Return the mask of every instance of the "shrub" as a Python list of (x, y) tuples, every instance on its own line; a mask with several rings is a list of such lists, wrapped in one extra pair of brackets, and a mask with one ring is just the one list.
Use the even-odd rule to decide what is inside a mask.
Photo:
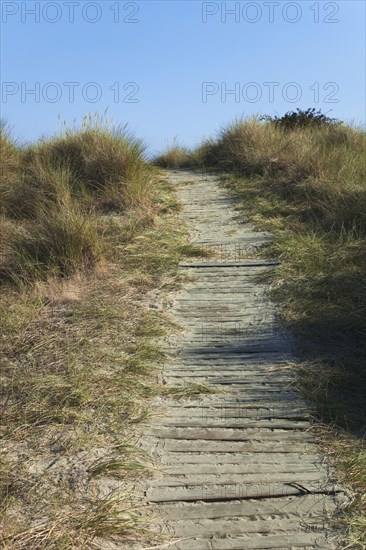
[(260, 118), (263, 120), (268, 121), (277, 126), (288, 130), (300, 128), (317, 127), (328, 125), (333, 125), (338, 122), (336, 119), (326, 116), (326, 114), (321, 113), (321, 110), (316, 111), (315, 108), (309, 108), (306, 110), (300, 110), (299, 108), (295, 111), (291, 111), (280, 117), (277, 116), (273, 117), (266, 115)]

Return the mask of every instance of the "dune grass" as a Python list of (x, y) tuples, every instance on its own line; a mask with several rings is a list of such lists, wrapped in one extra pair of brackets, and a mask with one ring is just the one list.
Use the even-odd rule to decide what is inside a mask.
[(183, 145), (180, 145), (177, 139), (175, 138), (170, 146), (169, 146), (158, 155), (154, 157), (152, 163), (156, 166), (167, 169), (174, 169), (189, 168), (195, 165), (195, 160), (191, 150)]
[[(366, 335), (366, 179), (365, 131), (336, 122), (288, 128), (269, 120), (251, 119), (235, 121), (221, 130), (217, 137), (203, 143), (193, 153), (197, 166), (207, 166), (221, 174), (224, 182), (239, 198), (244, 219), (274, 233), (274, 243), (262, 253), (283, 261), (273, 280), (274, 293), (282, 305), (282, 320), (297, 337), (300, 357), (303, 361), (299, 366), (299, 384), (304, 394), (316, 403), (319, 422), (332, 428), (327, 434), (326, 447), (338, 465), (340, 475), (360, 493), (366, 493), (365, 474), (366, 468), (364, 438), (366, 433), (366, 384), (365, 367)], [(365, 499), (357, 498), (345, 517), (352, 548), (366, 548), (366, 522)]]
[(183, 230), (175, 215), (179, 208), (169, 184), (145, 162), (143, 145), (123, 130), (106, 127), (100, 120), (87, 117), (80, 129), (65, 130), (61, 135), (24, 147), (17, 146), (3, 127), (1, 135), (2, 170), (0, 222), (2, 235), (0, 262), (1, 374), (0, 410), (1, 414), (0, 497), (0, 546), (11, 549), (100, 547), (112, 541), (117, 544), (152, 537), (142, 506), (132, 493), (132, 484), (150, 474), (152, 462), (137, 446), (136, 426), (149, 417), (148, 398), (158, 392), (154, 376), (165, 357), (156, 339), (172, 330), (171, 322), (159, 311), (156, 295), (163, 301), (165, 293), (179, 285), (176, 267), (181, 256), (190, 252)]
[(2, 164), (3, 177), (0, 189), (1, 209), (1, 227), (6, 245), (0, 261), (0, 279), (27, 283), (51, 275), (70, 275), (80, 269), (93, 270), (103, 256), (103, 228), (97, 216), (112, 211), (122, 213), (131, 208), (138, 207), (149, 211), (152, 193), (151, 184), (151, 173), (145, 161), (143, 145), (121, 128), (104, 126), (100, 119), (85, 118), (81, 130), (66, 130), (60, 135), (27, 147), (17, 149), (4, 129), (1, 134)]

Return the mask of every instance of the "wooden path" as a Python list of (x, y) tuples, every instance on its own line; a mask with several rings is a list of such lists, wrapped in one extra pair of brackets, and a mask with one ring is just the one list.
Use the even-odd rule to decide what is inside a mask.
[(170, 360), (163, 375), (163, 383), (173, 385), (206, 384), (217, 391), (200, 399), (184, 398), (161, 401), (162, 414), (153, 420), (147, 440), (160, 467), (160, 475), (150, 483), (146, 493), (147, 499), (172, 543), (164, 548), (184, 550), (223, 550), (315, 548), (339, 548), (328, 518), (338, 506), (342, 492), (320, 454), (310, 428), (309, 405), (302, 400), (293, 386), (291, 363), (294, 359), (293, 343), (278, 323), (275, 305), (270, 301), (268, 276), (276, 266), (275, 262), (260, 259), (256, 252), (271, 236), (241, 222), (232, 200), (214, 177), (182, 172), (170, 172), (169, 176), (177, 186), (184, 209), (182, 215), (190, 230), (192, 242), (216, 251), (216, 257), (181, 264), (180, 268), (192, 278), (176, 296), (171, 312), (176, 321), (186, 330), (170, 341)]

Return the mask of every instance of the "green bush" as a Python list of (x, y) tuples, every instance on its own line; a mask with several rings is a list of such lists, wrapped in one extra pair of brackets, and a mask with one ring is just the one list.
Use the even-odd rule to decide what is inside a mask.
[(321, 110), (316, 111), (315, 108), (309, 108), (306, 110), (300, 110), (299, 108), (295, 111), (291, 111), (280, 117), (276, 116), (272, 117), (268, 115), (261, 117), (261, 120), (269, 121), (276, 126), (289, 130), (300, 128), (317, 127), (328, 125), (332, 125), (338, 122), (336, 119), (328, 117), (326, 114), (321, 113)]

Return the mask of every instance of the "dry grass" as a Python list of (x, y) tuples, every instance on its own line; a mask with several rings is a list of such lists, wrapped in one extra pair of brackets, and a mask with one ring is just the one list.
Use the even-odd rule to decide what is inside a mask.
[[(2, 477), (1, 489), (4, 506), (2, 524), (4, 543), (9, 548), (79, 547), (93, 542), (94, 537), (145, 536), (140, 517), (136, 515), (126, 492), (131, 482), (149, 474), (149, 459), (135, 447), (134, 426), (148, 418), (147, 398), (155, 393), (152, 375), (163, 359), (163, 355), (154, 340), (169, 329), (169, 323), (156, 314), (146, 311), (154, 289), (164, 284), (165, 267), (174, 268), (174, 254), (150, 267), (143, 281), (128, 263), (135, 264), (133, 240), (128, 251), (127, 244), (118, 251), (119, 256), (106, 272), (87, 276), (80, 274), (65, 281), (53, 279), (21, 292), (8, 290), (4, 292), (1, 312), (3, 321), (2, 360)], [(144, 246), (148, 249), (159, 240), (151, 229)]]
[[(319, 421), (332, 427), (331, 447), (336, 449), (333, 454), (341, 476), (361, 494), (366, 492), (365, 474), (366, 468), (364, 440), (366, 432), (366, 380), (364, 368), (366, 325), (366, 187), (365, 132), (342, 124), (285, 130), (268, 121), (264, 123), (255, 118), (235, 122), (222, 130), (216, 138), (202, 144), (194, 153), (197, 166), (208, 166), (222, 174), (224, 183), (241, 199), (240, 205), (245, 219), (276, 234), (274, 242), (264, 253), (283, 261), (273, 282), (274, 293), (281, 302), (283, 321), (298, 338), (298, 349), (304, 361), (299, 368), (299, 383), (305, 395), (316, 403)], [(348, 528), (350, 548), (366, 548), (366, 524), (365, 500), (360, 495), (344, 518)]]
[(191, 167), (195, 164), (195, 161), (190, 150), (186, 147), (179, 144), (175, 137), (171, 146), (169, 146), (157, 156), (153, 160), (153, 164), (157, 166), (162, 168), (175, 169)]
[(154, 192), (152, 184), (152, 171), (145, 162), (143, 145), (123, 129), (106, 124), (99, 118), (85, 118), (80, 130), (65, 130), (60, 136), (23, 148), (17, 148), (4, 129), (1, 134), (3, 179), (0, 188), (1, 207), (0, 224), (6, 245), (0, 257), (0, 279), (18, 284), (27, 284), (49, 276), (67, 276), (77, 272), (95, 269), (102, 257), (106, 256), (103, 235), (104, 227), (100, 217), (100, 213), (113, 211), (119, 213), (138, 208), (149, 218)]
[(7, 127), (5, 123), (0, 122), (0, 151), (1, 165), (0, 170), (1, 176), (1, 180), (5, 185), (8, 181), (13, 179), (14, 175), (18, 172), (20, 164), (20, 158), (19, 149), (13, 141), (11, 137), (11, 132)]
[[(130, 490), (132, 484), (150, 474), (152, 463), (138, 448), (135, 427), (149, 417), (148, 398), (158, 392), (153, 376), (165, 358), (157, 339), (172, 330), (171, 322), (162, 315), (156, 305), (156, 297), (178, 286), (176, 267), (182, 253), (190, 253), (176, 217), (178, 207), (170, 186), (134, 152), (130, 168), (124, 166), (130, 161), (120, 138), (91, 127), (89, 120), (88, 127), (26, 149), (17, 148), (7, 135), (2, 137), (8, 152), (3, 165), (4, 178), (1, 193), (5, 200), (1, 220), (5, 244), (0, 261), (1, 283), (1, 391), (0, 395), (2, 452), (0, 461), (1, 525), (0, 545), (9, 549), (44, 548), (92, 548), (113, 541), (117, 544), (153, 537), (142, 509)], [(85, 159), (93, 158), (93, 146), (100, 163), (93, 168)], [(69, 162), (68, 154), (81, 150), (85, 156)]]

